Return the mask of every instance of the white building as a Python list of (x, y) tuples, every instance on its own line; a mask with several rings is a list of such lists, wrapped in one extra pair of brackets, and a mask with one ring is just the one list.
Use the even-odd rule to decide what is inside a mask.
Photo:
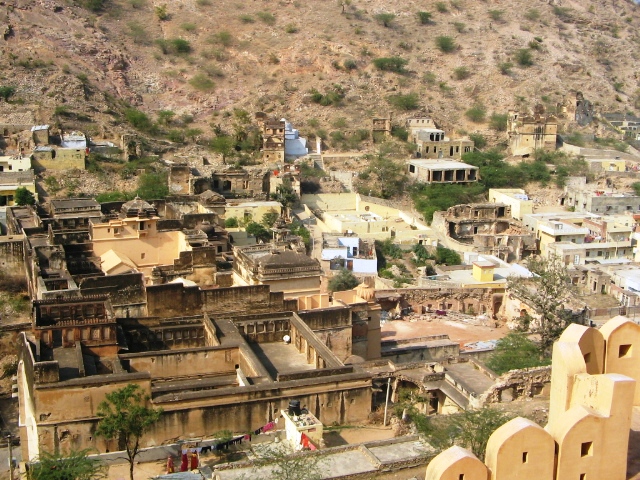
[(293, 128), (291, 123), (285, 120), (287, 119), (282, 119), (285, 123), (285, 159), (298, 158), (308, 154), (307, 142), (306, 138), (300, 137), (298, 130)]
[(341, 268), (345, 268), (353, 273), (368, 274), (377, 274), (377, 258), (373, 241), (366, 242), (361, 239), (355, 234), (345, 235), (326, 233), (323, 236), (323, 247), (321, 255), (321, 259), (329, 262), (331, 270), (337, 270)]
[(0, 172), (5, 172), (9, 171), (20, 172), (27, 171), (31, 169), (31, 160), (29, 156), (25, 156), (21, 154), (10, 156), (0, 156)]

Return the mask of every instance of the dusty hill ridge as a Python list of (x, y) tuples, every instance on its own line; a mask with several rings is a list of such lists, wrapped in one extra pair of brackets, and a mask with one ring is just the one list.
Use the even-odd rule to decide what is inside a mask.
[[(82, 0), (76, 3), (50, 0), (11, 0), (4, 3), (5, 39), (2, 43), (2, 85), (16, 86), (12, 105), (1, 105), (0, 113), (19, 108), (16, 101), (35, 106), (37, 122), (59, 122), (68, 127), (80, 126), (91, 135), (113, 137), (129, 128), (120, 116), (127, 103), (155, 117), (157, 111), (168, 110), (192, 117), (205, 136), (211, 136), (211, 124), (228, 124), (226, 113), (233, 109), (260, 110), (287, 117), (306, 134), (337, 124), (367, 129), (371, 115), (394, 112), (396, 119), (410, 113), (391, 106), (386, 99), (392, 94), (418, 94), (418, 111), (428, 111), (446, 127), (470, 132), (487, 128), (486, 123), (471, 123), (463, 113), (472, 105), (481, 104), (489, 114), (518, 106), (529, 108), (539, 101), (551, 106), (581, 90), (602, 111), (635, 111), (638, 85), (637, 75), (639, 10), (632, 2), (620, 0), (506, 1), (451, 0), (438, 2), (430, 1), (333, 0), (295, 1), (190, 0), (155, 3), (149, 0)], [(406, 74), (379, 71), (372, 63), (375, 58), (395, 56), (407, 59)], [(323, 94), (336, 90), (345, 95), (339, 105), (322, 106), (312, 101), (312, 88)], [(450, 36), (455, 44), (453, 52), (443, 54), (435, 39)], [(525, 48), (534, 64), (520, 67), (517, 53)], [(417, 12), (430, 12), (430, 21), (422, 25)]]

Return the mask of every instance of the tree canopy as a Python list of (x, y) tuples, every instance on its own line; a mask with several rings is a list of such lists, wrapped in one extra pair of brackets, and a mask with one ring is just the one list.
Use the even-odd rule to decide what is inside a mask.
[(98, 459), (87, 457), (93, 452), (89, 449), (75, 451), (71, 451), (65, 454), (53, 453), (42, 451), (38, 457), (36, 462), (31, 463), (29, 472), (31, 480), (95, 480), (107, 478), (107, 466)]
[(124, 387), (106, 394), (106, 399), (98, 405), (97, 414), (101, 418), (96, 429), (96, 435), (109, 439), (117, 439), (119, 443), (119, 448), (125, 448), (130, 466), (130, 479), (134, 480), (133, 474), (135, 458), (139, 452), (141, 438), (160, 418), (162, 410), (146, 407), (150, 397), (144, 394), (139, 385), (129, 384)]
[(35, 204), (35, 197), (33, 193), (24, 187), (18, 187), (15, 192), (14, 200), (16, 205), (22, 206), (27, 205), (31, 205)]
[(272, 239), (272, 235), (262, 224), (255, 222), (250, 222), (246, 227), (246, 233), (253, 236), (259, 241), (267, 242)]
[(356, 287), (360, 283), (353, 273), (348, 270), (343, 268), (335, 275), (330, 279), (328, 285), (328, 289), (332, 292), (350, 290)]
[(511, 370), (535, 367), (549, 364), (549, 358), (541, 358), (538, 346), (523, 333), (511, 332), (497, 342), (496, 347), (490, 358), (486, 361), (486, 365), (495, 372), (500, 375)]
[(488, 439), (495, 430), (510, 420), (511, 416), (498, 410), (488, 407), (477, 410), (467, 410), (461, 413), (446, 415), (428, 416), (421, 414), (412, 414), (417, 430), (426, 437), (430, 445), (440, 451), (455, 445), (470, 449), (479, 459), (483, 460)]
[(567, 307), (574, 293), (568, 276), (566, 267), (558, 257), (552, 257), (548, 259), (530, 258), (527, 263), (527, 268), (535, 275), (529, 278), (512, 276), (507, 279), (507, 291), (532, 309), (539, 318), (534, 318), (530, 315), (526, 314), (517, 318), (521, 330), (539, 335), (540, 339), (539, 347), (543, 355), (547, 354), (554, 343), (562, 333), (573, 321), (573, 314)]

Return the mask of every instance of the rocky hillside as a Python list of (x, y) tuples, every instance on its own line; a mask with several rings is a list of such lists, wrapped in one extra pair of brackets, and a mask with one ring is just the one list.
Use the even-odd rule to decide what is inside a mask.
[[(4, 12), (0, 86), (16, 88), (8, 103), (0, 103), (0, 114), (30, 106), (35, 113), (35, 121), (79, 127), (95, 137), (114, 138), (131, 128), (123, 118), (123, 110), (131, 105), (157, 120), (159, 111), (174, 111), (173, 123), (177, 129), (199, 129), (202, 137), (213, 137), (212, 124), (229, 128), (233, 108), (265, 112), (291, 120), (305, 135), (324, 130), (369, 128), (369, 117), (393, 112), (395, 119), (416, 111), (429, 111), (445, 128), (468, 132), (489, 130), (489, 124), (478, 117), (474, 124), (464, 112), (476, 104), (487, 116), (516, 107), (529, 108), (540, 102), (552, 107), (564, 99), (573, 99), (579, 90), (596, 105), (598, 111), (635, 111), (640, 105), (636, 64), (640, 50), (640, 7), (627, 0), (312, 0), (175, 0), (165, 3), (141, 0), (4, 0), (0, 5)], [(382, 71), (374, 65), (375, 58), (401, 57), (400, 72)], [(392, 107), (388, 97), (405, 94), (404, 102)]]

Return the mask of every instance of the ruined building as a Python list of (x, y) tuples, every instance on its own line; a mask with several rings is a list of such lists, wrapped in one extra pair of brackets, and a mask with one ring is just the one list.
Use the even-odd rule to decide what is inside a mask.
[(415, 157), (432, 159), (445, 158), (460, 160), (463, 154), (473, 151), (474, 147), (474, 142), (468, 138), (451, 139), (445, 135), (445, 131), (438, 129), (432, 119), (427, 117), (416, 117), (407, 119), (406, 125), (409, 130), (409, 142), (416, 145)]
[(427, 469), (425, 480), (510, 480), (515, 478), (525, 480), (585, 480), (594, 479), (623, 480), (627, 479), (627, 458), (632, 408), (640, 404), (640, 371), (637, 348), (640, 343), (640, 326), (623, 317), (615, 317), (598, 330), (575, 324), (569, 326), (554, 345), (551, 382), (551, 394), (548, 425), (544, 428), (529, 420), (519, 417), (508, 422), (494, 431), (488, 441), (484, 464), (471, 452), (456, 446), (444, 451), (432, 460)]
[(509, 142), (509, 152), (513, 155), (530, 155), (536, 150), (541, 149), (547, 151), (551, 151), (556, 150), (558, 123), (557, 118), (553, 115), (545, 113), (545, 109), (543, 105), (537, 105), (533, 114), (522, 114), (512, 110), (508, 112), (507, 131)]
[(431, 227), (446, 232), (446, 242), (449, 248), (463, 252), (467, 251), (493, 255), (507, 262), (515, 262), (537, 251), (537, 242), (534, 234), (511, 216), (511, 207), (504, 204), (467, 204), (451, 207), (445, 212), (436, 212)]
[(263, 160), (273, 163), (284, 163), (285, 157), (285, 132), (286, 122), (284, 119), (278, 120), (277, 118), (268, 116), (262, 112), (257, 112), (255, 116), (261, 130), (262, 136), (262, 156)]
[(192, 176), (190, 182), (191, 182), (190, 193), (197, 195), (201, 194), (208, 190), (215, 192), (222, 195), (226, 198), (246, 198), (267, 199), (270, 189), (270, 179), (271, 173), (269, 169), (258, 167), (226, 167), (226, 168), (214, 171), (210, 176)]
[[(148, 315), (127, 318), (114, 315), (109, 300), (99, 296), (54, 299), (35, 302), (32, 331), (20, 335), (18, 378), (23, 458), (32, 459), (43, 451), (94, 448), (101, 452), (118, 450), (122, 445), (95, 436), (97, 406), (107, 393), (131, 383), (139, 385), (150, 397), (152, 406), (163, 408), (162, 418), (143, 439), (144, 447), (165, 444), (179, 439), (209, 436), (221, 430), (252, 431), (277, 418), (291, 398), (297, 398), (324, 424), (366, 421), (371, 407), (371, 374), (341, 360), (353, 356), (352, 337), (357, 336), (358, 354), (368, 356), (367, 338), (377, 339), (379, 352), (379, 330), (367, 328), (367, 316), (354, 318), (351, 306), (345, 304), (294, 313), (298, 302), (285, 300), (283, 293), (271, 292), (265, 285), (207, 290), (178, 284), (146, 287)], [(290, 343), (282, 341), (286, 334), (292, 339)]]

